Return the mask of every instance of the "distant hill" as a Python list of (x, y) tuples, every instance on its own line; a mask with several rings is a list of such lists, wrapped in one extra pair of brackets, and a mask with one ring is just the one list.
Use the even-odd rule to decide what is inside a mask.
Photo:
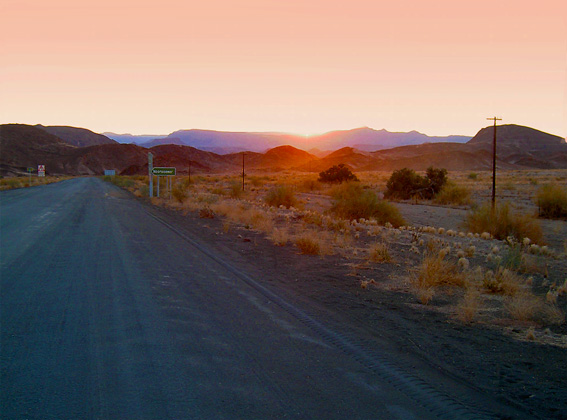
[[(567, 168), (567, 145), (563, 138), (528, 127), (510, 124), (510, 125), (497, 126), (497, 158), (510, 164), (522, 167), (547, 168), (554, 169)], [(475, 151), (480, 150), (492, 151), (492, 145), (494, 134), (494, 127), (490, 126), (480, 130), (466, 145)]]
[[(524, 150), (538, 150), (560, 148), (566, 144), (564, 139), (558, 136), (553, 135), (528, 127), (511, 124), (497, 126), (497, 145), (501, 146), (505, 149), (509, 147), (518, 148)], [(469, 145), (480, 146), (485, 146), (492, 147), (494, 132), (494, 127), (490, 126), (480, 130), (468, 143)]]
[(325, 150), (336, 150), (342, 147), (352, 147), (362, 151), (373, 151), (407, 145), (415, 145), (424, 143), (449, 142), (455, 142), (464, 143), (470, 140), (470, 137), (462, 136), (431, 137), (416, 131), (406, 132), (390, 132), (384, 129), (380, 130), (376, 130), (366, 127), (342, 131), (334, 131), (309, 138), (309, 144), (317, 148)]
[[(221, 154), (231, 153), (244, 151), (263, 152), (272, 148), (285, 145), (289, 145), (304, 150), (312, 149), (329, 150), (335, 150), (342, 147), (353, 147), (363, 151), (374, 151), (403, 145), (420, 144), (426, 142), (458, 142), (463, 143), (471, 139), (465, 136), (431, 137), (416, 131), (405, 133), (393, 133), (386, 130), (376, 130), (366, 127), (357, 129), (331, 132), (320, 135), (306, 137), (297, 135), (281, 133), (228, 132), (209, 130), (200, 130), (196, 129), (175, 131), (167, 136), (141, 141), (141, 137), (132, 136), (128, 138), (142, 146), (150, 148), (158, 145), (169, 144), (185, 145)], [(127, 137), (121, 137), (119, 141), (123, 141)], [(115, 134), (112, 138), (119, 139)]]
[(58, 137), (68, 144), (79, 147), (85, 147), (104, 144), (113, 144), (117, 142), (103, 135), (95, 133), (87, 129), (67, 126), (50, 126), (36, 125), (35, 127), (42, 129), (53, 135)]
[(193, 147), (200, 149), (223, 148), (232, 148), (236, 147), (248, 151), (262, 152), (268, 149), (284, 144), (285, 135), (264, 133), (228, 132), (192, 129), (193, 130), (181, 130), (171, 133), (167, 137), (141, 144), (146, 147), (152, 147), (159, 144), (166, 144), (171, 141), (174, 144), (180, 144)]
[(101, 134), (119, 143), (126, 144), (135, 144), (140, 145), (154, 139), (166, 137), (167, 136), (162, 134), (160, 135), (142, 135), (122, 134), (118, 134), (110, 132), (105, 132)]
[(0, 126), (0, 174), (7, 175), (25, 174), (28, 167), (32, 167), (37, 170), (37, 164), (43, 164), (47, 166), (52, 173), (65, 173), (64, 163), (73, 153), (76, 148), (68, 144), (58, 137), (51, 134), (39, 128), (33, 126), (21, 124), (5, 124)]
[[(407, 167), (417, 170), (424, 170), (430, 166), (441, 167), (451, 170), (490, 170), (492, 163), (492, 127), (483, 128), (476, 136), (466, 143), (452, 142), (429, 142), (418, 145), (409, 145), (368, 152), (349, 146), (340, 148), (330, 153), (320, 153), (321, 158), (290, 145), (272, 147), (262, 153), (252, 151), (224, 154), (219, 154), (180, 144), (159, 144), (148, 149), (137, 145), (113, 143), (83, 147), (72, 146), (58, 136), (51, 134), (44, 128), (19, 124), (0, 125), (0, 175), (25, 174), (26, 167), (45, 163), (48, 174), (99, 175), (106, 169), (115, 169), (118, 174), (147, 174), (148, 151), (154, 154), (154, 166), (176, 166), (179, 173), (187, 173), (191, 167), (192, 173), (237, 173), (241, 171), (243, 157), (246, 171), (273, 171), (290, 169), (317, 173), (342, 162), (355, 171), (393, 170)], [(530, 168), (567, 169), (567, 145), (562, 138), (526, 127), (515, 125), (498, 126), (497, 166), (501, 169), (525, 169)], [(209, 132), (192, 132), (189, 136), (203, 147), (218, 147), (226, 138), (227, 133), (214, 132), (212, 141)], [(263, 136), (271, 136), (272, 141), (280, 136), (291, 140), (293, 136), (276, 134), (240, 133), (227, 134), (253, 143)], [(369, 129), (360, 129), (353, 134), (329, 134), (326, 141), (334, 142), (340, 137), (357, 143)], [(178, 139), (182, 142), (185, 137), (181, 135)]]
[[(371, 153), (366, 152), (350, 147), (344, 147), (329, 154), (319, 160), (315, 165), (311, 164), (311, 169), (319, 172), (327, 169), (331, 167), (342, 163), (348, 166), (350, 169), (355, 171), (367, 166), (376, 160)], [(301, 168), (305, 168), (305, 164), (304, 166)]]

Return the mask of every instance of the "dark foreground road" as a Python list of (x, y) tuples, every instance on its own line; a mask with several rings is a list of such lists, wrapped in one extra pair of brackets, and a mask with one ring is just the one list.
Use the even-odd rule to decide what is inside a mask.
[(199, 238), (188, 236), (129, 195), (97, 179), (78, 179), (46, 186), (0, 193), (1, 329), (1, 376), (0, 407), (2, 419), (363, 419), (501, 418), (508, 415), (522, 419), (515, 411), (446, 378), (412, 374), (411, 366), (403, 366), (396, 356), (364, 344), (364, 337), (340, 333), (327, 318), (307, 311), (292, 298), (265, 287), (262, 281), (234, 268), (222, 255), (216, 255)]

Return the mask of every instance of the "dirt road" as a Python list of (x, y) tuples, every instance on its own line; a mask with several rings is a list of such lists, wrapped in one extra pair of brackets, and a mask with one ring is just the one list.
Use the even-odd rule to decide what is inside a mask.
[(255, 276), (253, 266), (248, 273), (197, 235), (200, 225), (189, 231), (177, 225), (175, 219), (136, 200), (117, 188), (92, 177), (43, 186), (0, 193), (1, 366), (0, 415), (3, 419), (337, 419), (532, 418), (528, 414), (449, 376), (389, 344), (386, 339), (297, 293), (296, 289)]

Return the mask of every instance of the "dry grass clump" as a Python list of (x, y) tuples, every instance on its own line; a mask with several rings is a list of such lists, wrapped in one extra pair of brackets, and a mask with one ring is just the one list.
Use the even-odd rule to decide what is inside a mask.
[(321, 252), (321, 245), (318, 237), (315, 232), (305, 232), (297, 237), (295, 240), (295, 244), (302, 254), (313, 255), (319, 255)]
[(392, 258), (390, 254), (389, 249), (386, 243), (376, 243), (371, 245), (369, 249), (369, 261), (377, 263), (382, 263), (391, 262)]
[(236, 181), (232, 181), (230, 185), (229, 194), (231, 198), (237, 199), (241, 198), (244, 193), (241, 182)]
[[(55, 176), (37, 177), (36, 175), (32, 175), (31, 180), (31, 184), (29, 176), (7, 177), (4, 178), (0, 177), (0, 191), (18, 188), (27, 188), (31, 186), (44, 185), (62, 181), (67, 180), (73, 178), (70, 176)], [(110, 177), (102, 177), (106, 181), (111, 181)]]
[(395, 227), (404, 226), (406, 223), (398, 209), (394, 205), (383, 200), (379, 200), (375, 193), (362, 187), (359, 182), (348, 182), (333, 188), (331, 194), (335, 200), (331, 208), (332, 212), (339, 217), (347, 220), (372, 219), (376, 220), (378, 224), (384, 225), (388, 223)]
[(207, 218), (212, 219), (216, 216), (215, 215), (213, 211), (210, 207), (204, 207), (199, 210), (199, 217), (202, 218)]
[(293, 190), (290, 186), (286, 185), (277, 185), (269, 190), (265, 198), (265, 202), (269, 205), (274, 207), (278, 207), (282, 206), (287, 208), (294, 207), (298, 204), (294, 194)]
[(435, 196), (434, 201), (435, 203), (445, 205), (469, 205), (471, 202), (471, 193), (469, 189), (465, 186), (461, 186), (456, 184), (452, 182), (449, 182), (443, 186), (439, 193)]
[(446, 258), (447, 253), (445, 249), (438, 252), (432, 251), (427, 253), (419, 266), (410, 273), (411, 280), (419, 299), (422, 303), (427, 304), (434, 294), (434, 288), (441, 286), (455, 286), (462, 287), (466, 285), (467, 279), (466, 275), (454, 261)]
[(240, 202), (236, 200), (222, 200), (211, 205), (212, 209), (218, 214), (224, 216), (231, 221), (237, 224), (243, 225), (246, 228), (250, 229), (250, 228), (265, 232), (271, 232), (273, 229), (273, 221), (272, 216), (268, 213), (247, 203)]
[(304, 179), (298, 186), (298, 190), (302, 192), (309, 192), (318, 191), (322, 189), (322, 186), (320, 182), (316, 179)]
[(510, 207), (508, 203), (498, 205), (493, 209), (489, 203), (480, 207), (468, 214), (465, 223), (466, 227), (472, 232), (482, 234), (488, 232), (493, 237), (497, 239), (505, 239), (508, 237), (513, 237), (520, 242), (525, 238), (529, 238), (532, 242), (541, 243), (543, 238), (542, 230), (540, 225), (537, 220), (528, 215), (522, 214), (515, 214), (510, 211)]
[(505, 301), (504, 306), (505, 308), (512, 318), (522, 321), (533, 321), (540, 322), (547, 325), (554, 324), (562, 324), (565, 319), (564, 315), (558, 307), (553, 304), (546, 303), (542, 297), (537, 296), (530, 292), (525, 291), (510, 297)]
[(18, 188), (22, 187), (25, 182), (29, 180), (28, 179), (24, 180), (23, 178), (17, 177), (12, 177), (10, 178), (4, 178), (0, 179), (0, 190), (5, 190)]
[(479, 291), (475, 288), (468, 288), (462, 301), (456, 306), (455, 311), (455, 315), (458, 320), (465, 323), (469, 323), (473, 321), (477, 315), (479, 311), (481, 304), (481, 296)]
[(269, 233), (268, 237), (272, 242), (274, 245), (279, 246), (285, 246), (290, 239), (289, 234), (287, 230), (282, 228), (275, 228)]
[(433, 298), (435, 294), (435, 291), (433, 287), (428, 287), (430, 288), (417, 288), (416, 290), (416, 294), (418, 299), (423, 305), (427, 305)]
[(456, 263), (451, 260), (445, 258), (444, 254), (440, 252), (438, 253), (430, 253), (426, 255), (421, 263), (416, 269), (414, 279), (419, 288), (423, 288), (446, 285), (463, 286), (465, 283), (465, 277)]
[(182, 184), (176, 184), (172, 189), (172, 195), (175, 200), (179, 203), (182, 204), (185, 200), (187, 197), (187, 192), (185, 188), (184, 188)]
[(500, 265), (494, 273), (492, 270), (485, 271), (482, 283), (485, 289), (491, 293), (503, 294), (505, 295), (512, 296), (518, 293), (520, 289), (525, 283), (522, 277), (518, 275), (511, 270)]
[(537, 190), (536, 200), (539, 210), (539, 216), (546, 218), (567, 218), (567, 190), (556, 183), (544, 185)]

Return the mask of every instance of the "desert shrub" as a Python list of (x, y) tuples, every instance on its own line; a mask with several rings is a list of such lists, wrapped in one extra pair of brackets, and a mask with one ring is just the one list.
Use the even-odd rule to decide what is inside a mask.
[(286, 229), (276, 228), (274, 228), (269, 234), (268, 236), (271, 241), (277, 246), (285, 246), (287, 243), (289, 239), (289, 235)]
[(305, 233), (296, 238), (295, 244), (302, 254), (313, 255), (318, 255), (321, 251), (321, 247), (319, 242), (316, 236), (310, 233)]
[(390, 223), (396, 227), (404, 225), (405, 222), (398, 209), (392, 204), (379, 199), (374, 192), (365, 189), (358, 183), (350, 182), (337, 187), (332, 191), (332, 195), (335, 200), (330, 210), (340, 218), (351, 220), (362, 219), (374, 219), (380, 224)]
[(202, 218), (206, 218), (213, 219), (215, 215), (213, 211), (210, 207), (205, 207), (199, 210), (199, 217)]
[(182, 204), (185, 200), (187, 197), (187, 193), (183, 185), (176, 184), (173, 188), (172, 191), (172, 195), (174, 199), (178, 202)]
[(511, 270), (500, 265), (495, 272), (488, 270), (483, 276), (482, 281), (482, 285), (489, 293), (501, 294), (509, 296), (513, 296), (518, 293), (524, 283), (523, 278)]
[(447, 259), (445, 254), (441, 252), (429, 252), (424, 258), (413, 274), (412, 279), (413, 284), (419, 288), (427, 289), (433, 287), (447, 285), (464, 286), (466, 278), (456, 263), (451, 260)]
[(243, 193), (242, 185), (240, 182), (234, 181), (230, 184), (230, 189), (229, 194), (231, 198), (233, 198), (237, 199), (241, 197)]
[(277, 185), (269, 190), (265, 198), (265, 201), (268, 205), (276, 207), (284, 206), (284, 207), (288, 208), (296, 205), (297, 203), (293, 190), (290, 186), (284, 185)]
[(391, 261), (391, 256), (389, 252), (389, 249), (386, 243), (376, 243), (371, 245), (369, 249), (369, 259), (371, 262), (382, 263)]
[(148, 197), (149, 195), (149, 187), (147, 184), (143, 184), (139, 189), (139, 193), (141, 197)]
[(265, 180), (257, 176), (250, 176), (249, 178), (248, 176), (248, 181), (255, 187), (260, 187), (264, 185), (265, 184)]
[(426, 177), (429, 183), (430, 187), (432, 191), (432, 197), (424, 197), (427, 198), (431, 198), (440, 192), (443, 187), (447, 182), (447, 170), (443, 168), (440, 169), (432, 167), (428, 167), (426, 171)]
[(478, 313), (481, 303), (481, 298), (480, 294), (478, 290), (474, 288), (470, 288), (466, 292), (462, 301), (456, 306), (455, 310), (455, 314), (456, 318), (462, 322), (467, 323), (472, 322)]
[(6, 187), (6, 189), (18, 188), (21, 186), (20, 181), (20, 179), (16, 178), (4, 178), (0, 180), (0, 186), (5, 187)]
[(556, 183), (542, 185), (538, 190), (536, 198), (536, 201), (539, 208), (539, 216), (546, 218), (567, 218), (567, 190)]
[(134, 186), (135, 185), (135, 181), (131, 178), (126, 176), (112, 176), (111, 178), (111, 182), (116, 185), (123, 188), (130, 188)]
[(304, 192), (309, 192), (321, 190), (321, 185), (319, 180), (313, 179), (306, 179), (308, 180), (303, 180), (299, 186), (299, 189)]
[(446, 258), (446, 252), (438, 252), (434, 248), (426, 254), (418, 267), (410, 271), (410, 279), (418, 298), (422, 304), (427, 304), (433, 297), (435, 293), (435, 288), (441, 286), (455, 286), (462, 287), (466, 285), (467, 277), (465, 273), (459, 268), (458, 264)]
[(195, 179), (192, 180), (189, 176), (184, 178), (181, 180), (181, 184), (185, 190), (189, 188), (195, 183)]
[(505, 239), (510, 236), (516, 238), (517, 241), (521, 241), (525, 238), (529, 238), (532, 242), (541, 243), (543, 236), (541, 227), (537, 220), (529, 215), (512, 213), (508, 203), (497, 205), (493, 210), (490, 202), (470, 212), (467, 216), (465, 221), (465, 225), (471, 232), (480, 234), (484, 232), (489, 232), (495, 239)]
[(468, 175), (468, 178), (472, 180), (476, 180), (478, 178), (478, 174), (473, 172)]
[(543, 298), (536, 296), (530, 292), (526, 291), (525, 292), (519, 293), (505, 300), (504, 305), (510, 316), (517, 320), (526, 321), (531, 320), (543, 323), (544, 324), (562, 324), (565, 319), (564, 315), (561, 310), (554, 305), (546, 303)]
[(326, 183), (340, 183), (352, 181), (358, 181), (358, 178), (351, 171), (348, 167), (343, 164), (333, 166), (325, 171), (324, 171), (319, 174), (319, 181)]
[(411, 169), (405, 168), (394, 171), (388, 180), (386, 186), (387, 189), (385, 193), (385, 198), (409, 199), (413, 197), (418, 197), (424, 199), (431, 199), (440, 191), (447, 181), (447, 170), (429, 167), (426, 172), (426, 177), (421, 176)]
[(471, 195), (470, 191), (467, 187), (458, 185), (451, 182), (447, 182), (435, 197), (434, 201), (439, 204), (444, 204), (463, 205), (467, 205), (471, 203)]
[(408, 168), (404, 168), (399, 170), (394, 171), (388, 180), (386, 186), (387, 189), (385, 193), (385, 197), (388, 198), (409, 199), (414, 195), (414, 191), (420, 190), (425, 187), (425, 180), (413, 170)]

